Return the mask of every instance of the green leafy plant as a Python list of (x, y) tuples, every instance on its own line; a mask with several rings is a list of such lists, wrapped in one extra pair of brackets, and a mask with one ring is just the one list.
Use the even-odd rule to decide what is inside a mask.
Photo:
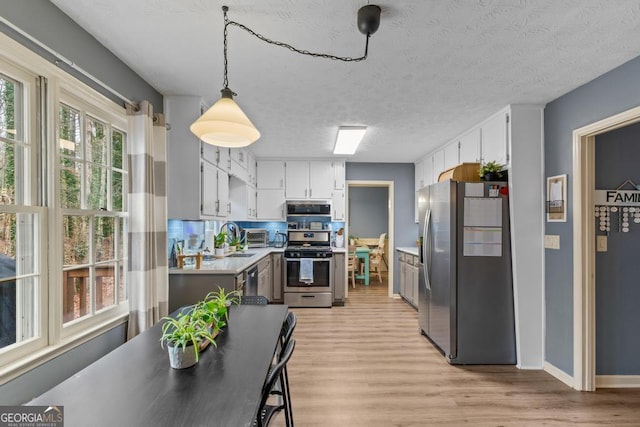
[(503, 171), (504, 167), (505, 166), (494, 161), (489, 161), (481, 166), (479, 170), (479, 176), (482, 177), (489, 173), (501, 174)]
[(217, 325), (212, 326), (210, 322), (205, 321), (201, 307), (200, 309), (197, 304), (185, 313), (179, 313), (176, 318), (168, 316), (161, 319), (165, 322), (162, 326), (161, 347), (164, 348), (165, 343), (171, 347), (181, 347), (184, 352), (187, 348), (192, 345), (196, 361), (199, 361), (200, 343), (207, 341), (215, 345), (215, 341), (214, 334), (217, 330)]
[(217, 249), (223, 248), (225, 243), (226, 243), (227, 237), (227, 233), (225, 232), (220, 232), (214, 236), (214, 248), (219, 248)]
[(237, 237), (234, 236), (229, 238), (229, 244), (230, 246), (234, 246), (239, 249), (241, 246), (241, 240)]
[(228, 311), (231, 304), (240, 304), (239, 291), (232, 291), (228, 292), (219, 286), (218, 291), (208, 293), (206, 297), (195, 306), (202, 310), (201, 311), (204, 320), (208, 321), (215, 322), (217, 328), (221, 328), (225, 326), (228, 321)]

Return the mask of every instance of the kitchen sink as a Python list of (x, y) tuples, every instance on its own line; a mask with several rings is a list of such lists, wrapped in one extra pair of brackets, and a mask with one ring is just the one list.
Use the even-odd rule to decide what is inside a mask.
[(228, 257), (250, 257), (254, 256), (254, 254), (246, 253), (233, 253), (228, 255), (226, 256)]

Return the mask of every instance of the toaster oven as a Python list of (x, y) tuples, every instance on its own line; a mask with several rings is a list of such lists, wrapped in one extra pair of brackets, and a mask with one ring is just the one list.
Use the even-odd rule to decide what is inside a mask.
[(262, 248), (268, 246), (268, 237), (269, 235), (268, 230), (259, 228), (252, 228), (248, 229), (245, 229), (245, 241), (249, 248)]

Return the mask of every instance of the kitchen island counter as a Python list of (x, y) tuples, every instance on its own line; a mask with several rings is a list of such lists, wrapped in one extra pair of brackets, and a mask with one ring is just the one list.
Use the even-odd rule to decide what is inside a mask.
[(258, 262), (265, 257), (273, 253), (283, 253), (285, 248), (278, 248), (269, 247), (265, 248), (258, 248), (250, 249), (245, 252), (233, 252), (223, 258), (215, 258), (211, 257), (211, 260), (203, 260), (200, 270), (192, 266), (187, 266), (183, 268), (173, 268), (169, 269), (169, 275), (184, 274), (237, 274), (245, 270)]

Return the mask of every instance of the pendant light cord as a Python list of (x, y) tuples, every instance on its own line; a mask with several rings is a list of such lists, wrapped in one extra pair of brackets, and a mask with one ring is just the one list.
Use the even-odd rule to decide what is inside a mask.
[(227, 13), (228, 8), (224, 7), (223, 6), (224, 22), (224, 88), (228, 88), (228, 78), (227, 73), (228, 69), (227, 50), (227, 43), (228, 27), (230, 24), (246, 31), (250, 34), (267, 43), (285, 48), (293, 52), (309, 56), (322, 58), (346, 62), (359, 62), (367, 59), (370, 34), (366, 34), (365, 48), (364, 55), (360, 57), (345, 57), (322, 53), (317, 53), (306, 50), (299, 49), (286, 43), (272, 40), (256, 32), (244, 25), (234, 21), (228, 20)]

